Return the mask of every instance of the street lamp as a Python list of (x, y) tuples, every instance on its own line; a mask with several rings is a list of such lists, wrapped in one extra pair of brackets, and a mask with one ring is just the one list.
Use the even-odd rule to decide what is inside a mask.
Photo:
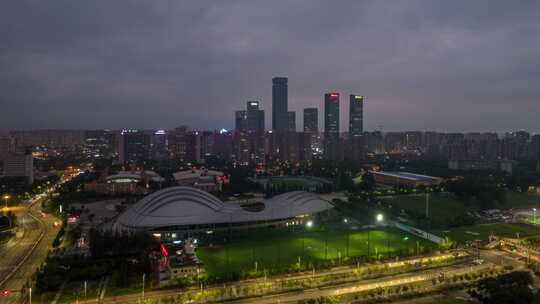
[(533, 210), (533, 223), (536, 224), (536, 208), (531, 209)]
[(7, 211), (8, 208), (8, 201), (10, 197), (10, 196), (6, 194), (6, 195), (3, 196), (3, 197), (5, 201), (5, 207)]
[(384, 218), (383, 214), (379, 213), (378, 215), (377, 213), (376, 219), (378, 223), (379, 221), (379, 223), (383, 221), (384, 219)]
[(313, 226), (313, 222), (314, 221), (310, 220), (306, 223), (306, 227), (309, 228), (311, 228)]

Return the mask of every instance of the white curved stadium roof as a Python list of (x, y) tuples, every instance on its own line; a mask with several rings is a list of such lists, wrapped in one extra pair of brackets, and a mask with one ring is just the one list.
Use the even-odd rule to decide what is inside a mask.
[(216, 224), (285, 219), (303, 215), (318, 213), (333, 208), (330, 204), (315, 194), (302, 191), (294, 191), (279, 195), (263, 202), (265, 206), (262, 211), (247, 211), (238, 204), (223, 202), (213, 195), (198, 189), (190, 187), (176, 186), (157, 191), (143, 198), (119, 216), (115, 224), (117, 229), (140, 230), (148, 230), (161, 227), (191, 225)]

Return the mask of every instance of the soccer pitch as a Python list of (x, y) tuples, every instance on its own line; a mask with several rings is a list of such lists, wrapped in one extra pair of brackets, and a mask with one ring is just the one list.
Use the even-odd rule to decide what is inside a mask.
[(368, 231), (316, 231), (294, 232), (279, 230), (274, 233), (262, 233), (258, 236), (255, 232), (251, 237), (232, 243), (220, 246), (198, 248), (197, 253), (198, 258), (203, 262), (206, 271), (212, 275), (219, 276), (228, 274), (255, 271), (255, 266), (259, 272), (268, 269), (284, 269), (300, 262), (303, 265), (316, 265), (321, 262), (330, 261), (337, 263), (348, 258), (365, 257), (369, 255), (373, 258), (382, 255), (408, 255), (415, 254), (418, 248), (420, 252), (436, 248), (435, 244), (395, 229), (381, 229)]

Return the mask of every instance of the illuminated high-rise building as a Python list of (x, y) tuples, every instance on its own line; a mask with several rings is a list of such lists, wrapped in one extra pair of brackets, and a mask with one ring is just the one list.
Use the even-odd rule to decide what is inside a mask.
[(311, 153), (314, 155), (320, 155), (322, 152), (322, 146), (318, 125), (318, 108), (304, 108), (304, 122), (303, 131), (311, 135)]
[(364, 96), (358, 95), (350, 95), (349, 119), (349, 135), (351, 138), (354, 137), (362, 136), (363, 132), (363, 110)]
[(325, 138), (330, 136), (335, 137), (339, 137), (340, 126), (339, 123), (339, 93), (333, 92), (325, 94), (324, 110), (325, 108), (324, 119), (324, 124)]
[(264, 134), (264, 127), (265, 123), (264, 116), (264, 110), (260, 109), (260, 101), (247, 101), (247, 125), (248, 133), (254, 135), (260, 135)]
[(144, 132), (133, 129), (125, 129), (121, 131), (119, 146), (119, 160), (121, 164), (136, 163), (148, 159), (150, 155), (150, 139), (149, 135), (144, 133)]
[(342, 148), (340, 145), (339, 130), (340, 132), (339, 115), (339, 93), (335, 92), (325, 93), (325, 98), (324, 107), (325, 111), (324, 116), (324, 153), (326, 158), (330, 160), (341, 160), (343, 152)]
[(272, 80), (272, 130), (288, 130), (288, 78), (284, 77), (274, 77)]
[(247, 133), (248, 128), (248, 124), (247, 111), (241, 110), (235, 112), (235, 131), (238, 132)]

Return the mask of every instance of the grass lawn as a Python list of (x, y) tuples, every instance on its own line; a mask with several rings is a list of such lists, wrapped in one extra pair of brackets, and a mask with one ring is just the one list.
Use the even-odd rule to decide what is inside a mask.
[[(299, 259), (303, 263), (315, 263), (323, 261), (333, 260), (337, 262), (341, 258), (367, 256), (369, 251), (374, 258), (378, 254), (414, 254), (417, 240), (419, 242), (420, 250), (433, 248), (437, 245), (393, 229), (382, 229), (383, 230), (361, 231), (350, 231), (349, 236), (347, 231), (309, 231), (304, 234), (300, 232), (295, 233), (284, 231), (270, 235), (265, 234), (222, 246), (208, 247), (200, 247), (197, 251), (197, 255), (204, 264), (206, 271), (210, 274), (218, 276), (233, 272), (254, 271), (256, 261), (258, 270), (287, 267), (297, 263)], [(368, 250), (368, 237), (370, 242)]]
[[(444, 223), (448, 220), (458, 215), (466, 212), (466, 208), (464, 202), (457, 200), (452, 195), (438, 194), (436, 193), (429, 196), (429, 214), (431, 219), (436, 222)], [(400, 210), (410, 211), (415, 214), (421, 215), (425, 215), (426, 207), (426, 195), (399, 195), (391, 198), (382, 198), (383, 201), (392, 205), (392, 208), (397, 208)]]
[(520, 237), (524, 237), (536, 235), (540, 235), (540, 227), (538, 228), (517, 224), (499, 223), (497, 224), (486, 224), (470, 226), (466, 226), (444, 230), (434, 231), (435, 234), (443, 237), (447, 236), (451, 239), (460, 243), (479, 239), (482, 240), (488, 240), (490, 234), (494, 234), (495, 236), (515, 238), (517, 233), (519, 233)]
[(71, 303), (76, 302), (77, 299), (81, 301), (87, 299), (96, 299), (98, 295), (99, 290), (99, 281), (87, 281), (87, 288), (86, 299), (84, 293), (84, 282), (68, 282), (65, 287), (59, 299), (58, 303)]
[[(474, 210), (470, 207), (467, 207), (465, 202), (458, 200), (451, 195), (435, 194), (430, 195), (429, 204), (429, 213), (433, 226), (443, 227), (448, 221), (457, 216), (465, 213), (469, 210)], [(392, 205), (393, 208), (397, 208), (418, 215), (425, 215), (426, 207), (426, 199), (425, 195), (400, 195), (389, 198), (384, 198), (383, 201)], [(498, 208), (503, 210), (512, 208), (517, 209), (523, 209), (536, 207), (540, 210), (540, 197), (535, 196), (527, 193), (521, 193), (508, 191), (506, 194), (506, 203)], [(539, 219), (540, 217), (540, 211), (539, 212)]]

